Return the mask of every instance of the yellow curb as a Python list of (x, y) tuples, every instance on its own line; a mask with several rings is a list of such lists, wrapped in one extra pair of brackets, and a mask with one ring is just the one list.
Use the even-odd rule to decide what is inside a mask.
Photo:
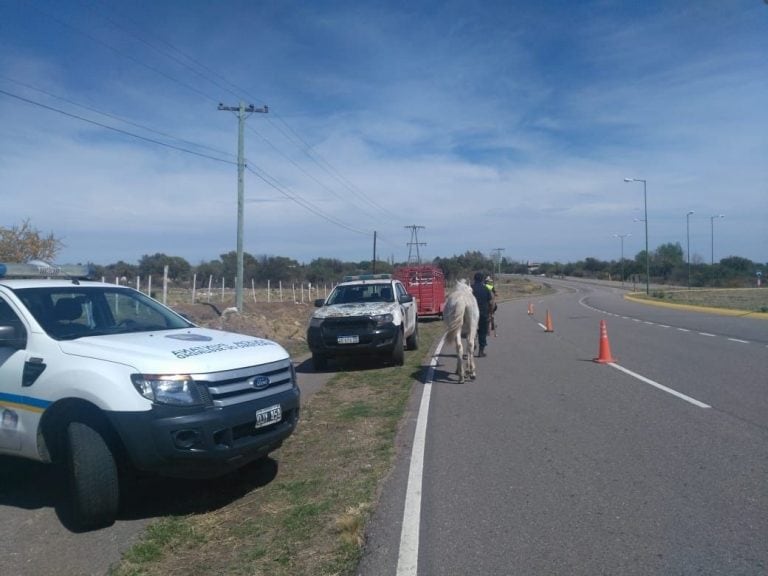
[(727, 309), (703, 306), (699, 306), (687, 304), (678, 304), (658, 301), (634, 296), (633, 294), (625, 294), (624, 299), (634, 302), (660, 307), (709, 313), (733, 317), (740, 316), (768, 320), (768, 313), (757, 312), (745, 310)]

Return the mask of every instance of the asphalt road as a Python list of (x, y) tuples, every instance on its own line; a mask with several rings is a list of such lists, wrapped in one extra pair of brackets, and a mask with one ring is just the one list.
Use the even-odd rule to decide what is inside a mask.
[[(65, 479), (54, 467), (9, 457), (0, 457), (0, 576), (105, 576), (112, 565), (119, 561), (123, 553), (134, 545), (150, 522), (171, 514), (186, 514), (223, 507), (251, 490), (272, 481), (279, 473), (279, 451), (275, 459), (269, 458), (227, 477), (211, 481), (185, 481), (165, 479), (144, 479), (123, 485), (123, 501), (119, 517), (113, 526), (96, 531), (78, 532), (69, 528), (65, 489)], [(333, 372), (315, 373), (309, 369), (309, 363), (306, 359), (297, 366), (303, 403), (332, 376)]]
[[(768, 321), (650, 307), (622, 300), (619, 290), (566, 281), (553, 281), (560, 293), (533, 301), (534, 316), (527, 315), (528, 301), (506, 302), (498, 312), (498, 336), (489, 338), (488, 358), (478, 359), (478, 380), (459, 386), (447, 348), (438, 359), (433, 378), (422, 479), (417, 571), (402, 575), (481, 575), (766, 575), (768, 567)], [(388, 481), (370, 531), (366, 551), (359, 573), (367, 576), (396, 574), (412, 433), (418, 413), (418, 392), (402, 440), (404, 457)], [(599, 353), (599, 320), (606, 320), (609, 343), (616, 362), (630, 373), (592, 361)], [(553, 334), (542, 330), (547, 309), (552, 317)]]

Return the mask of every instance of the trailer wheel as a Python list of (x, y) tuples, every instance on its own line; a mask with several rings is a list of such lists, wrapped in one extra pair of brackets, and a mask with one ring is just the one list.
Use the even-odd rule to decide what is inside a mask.
[(113, 524), (117, 515), (119, 504), (118, 472), (115, 459), (107, 443), (99, 432), (85, 423), (71, 422), (67, 427), (67, 464), (74, 523), (78, 528), (85, 529), (99, 528)]
[(403, 334), (402, 330), (397, 330), (397, 332), (392, 352), (391, 361), (396, 365), (401, 367), (404, 363), (404, 355), (403, 338)]
[(406, 346), (408, 350), (417, 350), (419, 342), (419, 333), (418, 335), (419, 330), (418, 321), (416, 321), (413, 333), (406, 340)]

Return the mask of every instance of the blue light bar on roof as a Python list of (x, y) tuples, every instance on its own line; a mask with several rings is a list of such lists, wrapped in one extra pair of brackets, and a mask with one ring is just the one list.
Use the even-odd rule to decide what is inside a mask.
[(82, 279), (91, 277), (93, 274), (91, 267), (86, 265), (54, 265), (42, 262), (36, 262), (34, 263), (0, 263), (0, 278), (75, 278)]

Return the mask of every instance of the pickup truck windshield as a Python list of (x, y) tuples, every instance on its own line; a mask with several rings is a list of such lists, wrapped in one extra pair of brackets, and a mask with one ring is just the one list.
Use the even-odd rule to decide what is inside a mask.
[(391, 282), (384, 284), (367, 284), (341, 285), (337, 286), (328, 299), (327, 303), (328, 305), (352, 303), (389, 302), (394, 302), (394, 297)]
[(188, 328), (193, 325), (154, 300), (137, 291), (126, 288), (97, 286), (93, 287), (72, 285), (65, 287), (28, 288), (16, 289), (15, 293), (49, 335), (59, 341), (90, 336)]

